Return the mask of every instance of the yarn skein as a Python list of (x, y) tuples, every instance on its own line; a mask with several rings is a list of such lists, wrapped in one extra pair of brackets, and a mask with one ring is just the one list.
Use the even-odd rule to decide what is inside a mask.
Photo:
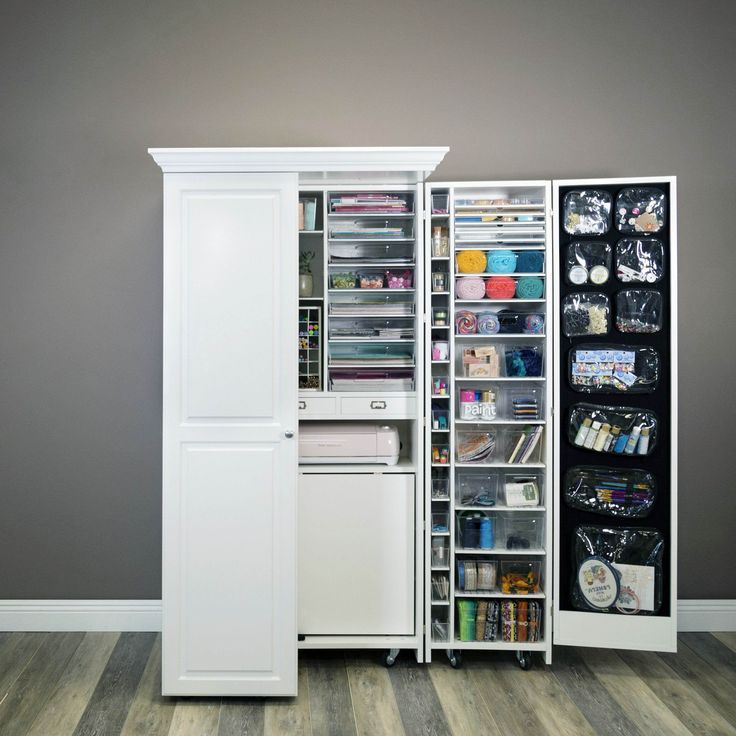
[(516, 270), (521, 273), (538, 273), (542, 272), (544, 263), (544, 257), (543, 253), (535, 251), (524, 251), (518, 254), (516, 265)]
[(458, 299), (478, 300), (483, 298), (486, 292), (486, 287), (482, 278), (466, 276), (458, 279), (456, 283), (456, 295)]
[(521, 299), (541, 299), (544, 293), (544, 282), (541, 278), (535, 277), (521, 277), (516, 284), (516, 296)]
[(517, 267), (517, 256), (512, 250), (500, 249), (489, 253), (487, 257), (487, 261), (486, 272), (493, 273), (505, 274), (514, 272)]
[(486, 256), (484, 252), (480, 250), (466, 250), (457, 252), (456, 259), (458, 272), (463, 273), (481, 273), (485, 271), (486, 265)]
[(485, 287), (485, 292), (488, 298), (493, 299), (509, 299), (513, 298), (516, 291), (516, 282), (513, 278), (505, 276), (496, 276), (487, 279)]

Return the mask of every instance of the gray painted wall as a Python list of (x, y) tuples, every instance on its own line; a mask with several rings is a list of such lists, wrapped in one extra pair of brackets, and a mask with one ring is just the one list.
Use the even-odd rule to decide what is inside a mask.
[(5, 2), (0, 8), (0, 404), (0, 598), (156, 598), (160, 596), (161, 172), (146, 153), (147, 146), (450, 145), (452, 150), (441, 169), (441, 179), (619, 176), (674, 174), (679, 177), (681, 265), (680, 597), (736, 598), (736, 565), (729, 565), (736, 514), (732, 448), (735, 402), (733, 389), (736, 253), (733, 242), (736, 159), (734, 73), (736, 2), (634, 2), (482, 0), (374, 0), (370, 2), (209, 2), (205, 0), (98, 2)]

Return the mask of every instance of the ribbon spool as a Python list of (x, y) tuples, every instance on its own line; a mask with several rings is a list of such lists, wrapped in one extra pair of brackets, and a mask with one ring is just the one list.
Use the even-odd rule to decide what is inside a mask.
[(523, 273), (538, 273), (542, 272), (544, 264), (544, 257), (543, 253), (534, 251), (524, 251), (518, 254), (516, 265), (516, 271)]
[(486, 271), (490, 273), (495, 273), (504, 274), (513, 273), (517, 267), (517, 256), (512, 250), (501, 249), (490, 252), (487, 257), (487, 262)]
[(513, 298), (516, 291), (516, 281), (512, 278), (504, 276), (496, 276), (487, 279), (485, 286), (485, 292), (488, 298), (493, 299), (509, 299)]
[(486, 256), (484, 252), (479, 250), (465, 250), (457, 252), (456, 259), (458, 272), (463, 273), (482, 273), (486, 268)]
[(544, 281), (537, 277), (521, 277), (516, 284), (516, 296), (521, 299), (541, 299), (544, 293)]
[(477, 320), (476, 316), (473, 312), (466, 310), (461, 310), (456, 313), (455, 321), (457, 334), (464, 335), (475, 334), (477, 330)]
[(456, 295), (458, 299), (478, 300), (483, 298), (486, 292), (486, 287), (482, 278), (478, 277), (462, 277), (456, 281)]

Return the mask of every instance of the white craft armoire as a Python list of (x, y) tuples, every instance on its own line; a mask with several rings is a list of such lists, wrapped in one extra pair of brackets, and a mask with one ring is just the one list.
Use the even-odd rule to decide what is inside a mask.
[[(570, 400), (563, 390), (568, 346), (560, 336), (559, 316), (565, 295), (559, 206), (570, 188), (661, 185), (668, 194), (666, 318), (660, 350), (676, 350), (675, 287), (676, 200), (674, 179), (426, 183), (449, 149), (443, 148), (312, 148), (149, 149), (164, 174), (163, 421), (163, 694), (280, 696), (296, 694), (299, 649), (362, 648), (383, 649), (388, 666), (403, 649), (423, 663), (440, 651), (459, 667), (463, 650), (511, 650), (526, 668), (534, 650), (551, 663), (552, 643), (672, 650), (676, 643), (676, 370), (667, 365), (655, 408), (672, 422), (654, 458), (654, 470), (667, 476), (655, 521), (666, 537), (664, 604), (657, 616), (620, 616), (574, 610), (568, 601), (570, 536), (579, 519), (560, 502), (565, 473), (579, 457), (563, 445)], [(483, 296), (476, 300), (459, 297), (457, 255), (466, 249), (535, 252), (541, 265), (533, 274), (516, 273), (544, 284), (531, 298)], [(395, 428), (401, 443), (398, 463), (299, 463), (300, 423), (359, 433), (367, 426)], [(459, 612), (465, 599), (479, 603), (497, 600), (535, 602), (539, 622), (532, 640), (470, 640), (460, 631)], [(458, 566), (479, 559), (502, 563), (532, 561), (537, 576), (532, 594), (462, 589)], [(462, 370), (468, 346), (494, 346), (502, 357), (521, 345), (543, 357), (541, 371), (530, 376), (467, 377)], [(461, 403), (472, 390), (499, 399), (491, 430), (496, 454), (468, 469), (461, 456), (469, 432), (489, 432), (486, 421), (461, 413)], [(457, 318), (482, 307), (534, 322), (534, 331), (484, 335), (458, 333)], [(538, 490), (534, 507), (515, 507), (501, 497), (465, 496), (465, 489), (483, 480), (515, 487), (531, 482)], [(466, 549), (465, 518), (481, 515), (493, 523), (497, 543), (487, 550)], [(513, 541), (527, 526), (536, 534), (521, 550)]]

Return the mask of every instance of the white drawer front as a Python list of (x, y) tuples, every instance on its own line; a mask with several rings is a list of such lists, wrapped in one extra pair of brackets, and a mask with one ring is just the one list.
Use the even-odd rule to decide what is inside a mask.
[(302, 418), (313, 416), (334, 416), (337, 412), (337, 399), (333, 397), (325, 397), (303, 398), (299, 397), (298, 401), (299, 417)]
[(416, 412), (416, 399), (406, 397), (389, 397), (383, 396), (374, 396), (342, 398), (340, 412), (342, 417), (365, 418), (413, 418)]

